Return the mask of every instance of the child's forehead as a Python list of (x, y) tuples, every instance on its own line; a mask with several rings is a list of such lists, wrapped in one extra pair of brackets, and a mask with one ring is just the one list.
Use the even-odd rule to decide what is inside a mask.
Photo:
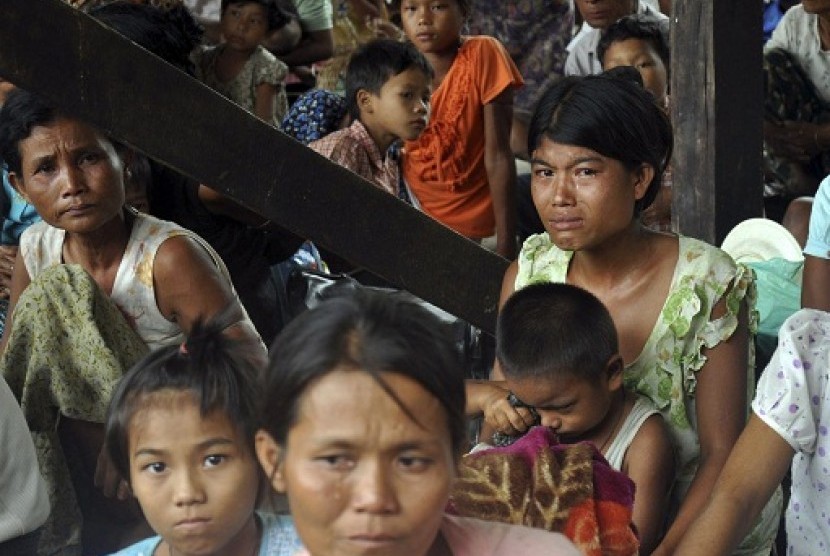
[[(127, 435), (129, 444), (134, 447), (136, 443), (155, 442), (176, 433), (175, 431), (191, 433), (197, 436), (219, 434), (236, 443), (243, 440), (245, 435), (244, 427), (234, 422), (226, 410), (218, 408), (203, 413), (196, 393), (188, 390), (166, 389), (142, 395), (135, 400), (135, 408), (127, 425)], [(180, 438), (182, 447), (194, 438)]]
[(658, 58), (660, 58), (659, 50), (656, 43), (656, 39), (643, 37), (625, 37), (613, 41), (609, 44), (606, 53), (606, 57), (611, 50), (613, 49), (627, 48), (633, 50), (647, 51), (651, 54)]
[[(586, 387), (590, 388), (595, 386), (600, 382), (598, 378), (568, 371), (555, 371), (542, 375), (518, 378), (511, 378), (507, 377), (506, 381), (508, 389), (515, 391), (522, 402), (531, 403), (523, 397), (531, 398), (535, 401), (542, 399), (551, 399), (570, 394), (574, 390)], [(518, 394), (523, 393), (524, 397)]]

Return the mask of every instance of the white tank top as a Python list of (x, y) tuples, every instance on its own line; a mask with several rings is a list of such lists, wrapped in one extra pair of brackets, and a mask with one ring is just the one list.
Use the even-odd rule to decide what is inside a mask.
[[(162, 243), (172, 237), (185, 236), (193, 239), (207, 251), (239, 301), (224, 263), (216, 252), (198, 235), (176, 224), (141, 213), (134, 213), (135, 217), (126, 249), (118, 269), (110, 298), (119, 308), (129, 323), (151, 350), (168, 345), (180, 343), (185, 339), (178, 324), (165, 318), (157, 307), (153, 281), (153, 265), (155, 256)], [(43, 221), (33, 225), (21, 235), (20, 250), (28, 272), (32, 280), (43, 270), (62, 263), (62, 250), (66, 231), (53, 227)], [(240, 324), (256, 331), (243, 307), (244, 318)]]

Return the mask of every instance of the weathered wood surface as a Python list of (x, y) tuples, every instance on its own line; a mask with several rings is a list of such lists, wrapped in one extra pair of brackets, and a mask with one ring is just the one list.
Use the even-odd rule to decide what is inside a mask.
[(60, 109), (91, 122), (118, 139), (177, 170), (232, 197), (270, 219), (448, 311), (490, 332), (494, 330), (500, 283), (508, 262), (436, 222), (265, 124), (211, 90), (82, 13), (56, 0), (3, 0), (0, 21), (0, 74), (19, 86), (41, 94)]
[(671, 99), (675, 136), (675, 151), (673, 159), (673, 211), (681, 232), (718, 245), (733, 226), (742, 220), (762, 215), (762, 173), (761, 169), (762, 135), (762, 0), (725, 1), (721, 0), (674, 0), (671, 29), (672, 74), (671, 79)]

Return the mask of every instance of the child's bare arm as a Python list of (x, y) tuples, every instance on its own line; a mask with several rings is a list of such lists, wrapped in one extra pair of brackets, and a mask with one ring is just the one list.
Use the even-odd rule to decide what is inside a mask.
[(634, 438), (626, 453), (623, 464), (623, 470), (634, 482), (636, 486), (633, 514), (633, 521), (639, 532), (641, 544), (640, 553), (645, 555), (651, 553), (657, 545), (665, 520), (669, 503), (671, 486), (675, 476), (675, 458), (671, 441), (667, 427), (661, 415), (655, 413), (644, 422)]
[(727, 462), (704, 511), (688, 530), (674, 554), (678, 556), (706, 554), (715, 556), (731, 554), (747, 533), (788, 470), (795, 452), (785, 440), (753, 413)]
[(271, 123), (274, 117), (274, 110), (276, 99), (277, 87), (272, 84), (263, 82), (256, 86), (255, 91), (254, 114), (261, 119), (267, 122)]
[(485, 163), (495, 216), (497, 239), (497, 253), (511, 260), (516, 256), (516, 197), (515, 190), (516, 174), (514, 157), (510, 145), (510, 133), (512, 122), (513, 96), (512, 89), (507, 89), (492, 101), (484, 106), (485, 144)]

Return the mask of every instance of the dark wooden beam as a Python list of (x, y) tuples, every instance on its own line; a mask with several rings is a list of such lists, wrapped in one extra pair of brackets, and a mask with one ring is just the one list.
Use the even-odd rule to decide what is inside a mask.
[(88, 121), (153, 158), (236, 199), (270, 219), (440, 307), (490, 332), (494, 330), (500, 284), (507, 262), (317, 154), (228, 101), (205, 86), (59, 0), (2, 0), (4, 17), (0, 18), (0, 74), (19, 86), (42, 95), (60, 109)]
[(762, 0), (739, 1), (709, 0), (673, 0), (671, 35), (672, 66), (671, 87), (672, 118), (675, 130), (675, 151), (673, 159), (673, 212), (683, 233), (718, 245), (733, 226), (744, 219), (761, 216), (763, 211), (761, 158), (762, 146)]

